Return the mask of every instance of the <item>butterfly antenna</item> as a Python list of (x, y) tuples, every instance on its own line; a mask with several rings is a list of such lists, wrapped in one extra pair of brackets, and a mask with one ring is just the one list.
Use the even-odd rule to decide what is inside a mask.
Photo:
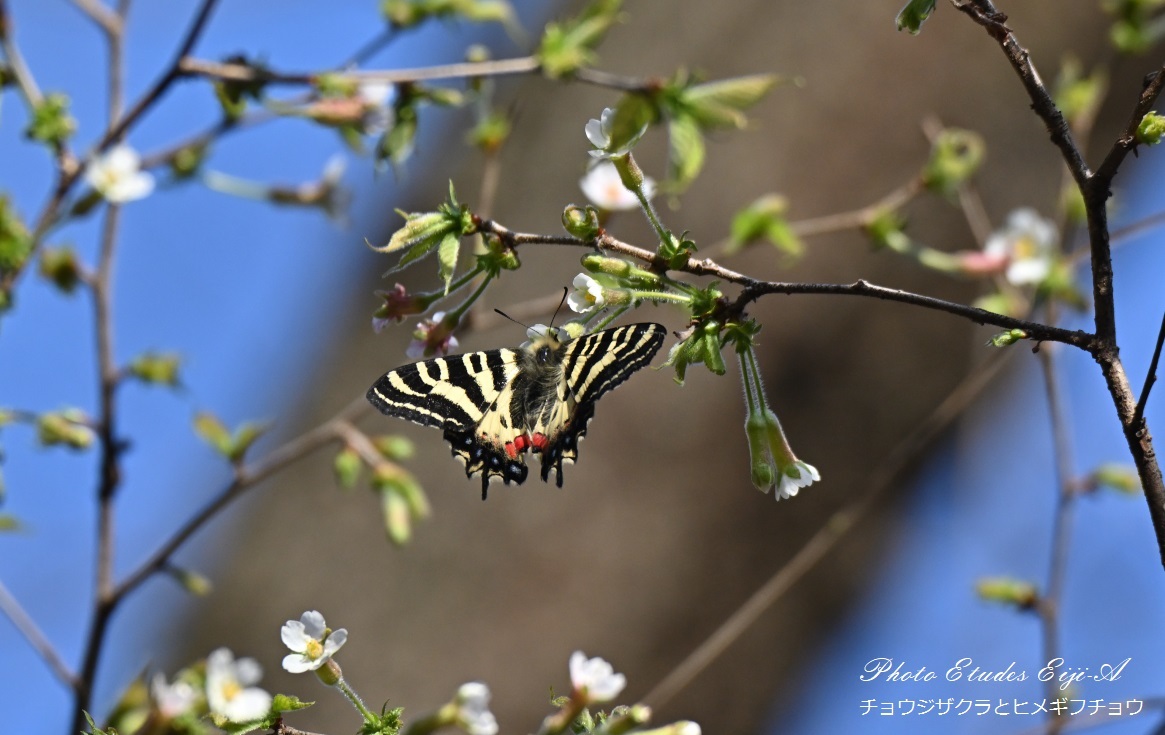
[(552, 317), (550, 324), (550, 328), (553, 328), (555, 318), (556, 318), (564, 303), (566, 302), (569, 290), (567, 287), (564, 287), (564, 292), (561, 300)]
[(494, 311), (498, 314), (506, 319), (527, 329), (529, 329), (529, 326), (515, 319), (499, 309), (495, 308)]

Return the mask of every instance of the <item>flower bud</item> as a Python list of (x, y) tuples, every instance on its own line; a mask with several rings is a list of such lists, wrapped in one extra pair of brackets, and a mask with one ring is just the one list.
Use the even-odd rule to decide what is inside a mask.
[(621, 259), (592, 253), (584, 256), (581, 263), (585, 269), (596, 274), (606, 274), (618, 278), (631, 286), (645, 288), (657, 286), (661, 280), (658, 274), (640, 268), (628, 261)]
[(1021, 610), (1029, 610), (1034, 608), (1038, 601), (1038, 593), (1033, 583), (1008, 577), (983, 578), (976, 583), (976, 591), (980, 599), (1014, 605)]
[(342, 671), (339, 665), (330, 657), (324, 664), (315, 670), (316, 675), (322, 683), (328, 686), (335, 686), (342, 680)]
[(1149, 145), (1155, 145), (1161, 141), (1163, 135), (1165, 135), (1165, 117), (1155, 112), (1149, 112), (1144, 116), (1139, 124), (1135, 135), (1137, 142)]
[(1014, 344), (1019, 341), (1027, 338), (1029, 334), (1025, 331), (1020, 329), (1013, 329), (1007, 331), (1001, 332), (995, 335), (989, 340), (988, 344), (997, 347), (1006, 347)]
[(585, 241), (590, 241), (598, 237), (602, 230), (597, 210), (589, 205), (582, 207), (572, 204), (565, 208), (562, 215), (562, 223), (566, 231), (573, 236)]

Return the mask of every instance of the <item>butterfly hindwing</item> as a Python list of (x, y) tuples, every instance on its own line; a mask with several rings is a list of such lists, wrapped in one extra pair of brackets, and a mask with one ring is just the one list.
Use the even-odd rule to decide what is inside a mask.
[(557, 486), (562, 486), (562, 466), (564, 461), (573, 462), (577, 460), (579, 438), (585, 435), (597, 400), (623, 382), (634, 372), (648, 364), (662, 345), (666, 330), (659, 324), (643, 323), (624, 326), (584, 335), (568, 343), (563, 354), (561, 392), (564, 397), (555, 407), (561, 407), (553, 433), (548, 432), (549, 444), (542, 454), (541, 478), (548, 482), (550, 469), (555, 469)]
[(559, 330), (550, 329), (518, 350), (503, 349), (432, 359), (404, 366), (385, 374), (370, 389), (367, 399), (383, 413), (442, 429), (454, 455), (464, 459), (467, 477), (481, 472), (484, 499), (491, 479), (497, 477), (505, 483), (523, 483), (528, 472), (523, 456), (527, 450), (542, 454), (541, 478), (548, 481), (550, 469), (556, 469), (556, 484), (561, 487), (563, 462), (576, 460), (578, 439), (585, 434), (597, 399), (627, 379), (630, 374), (648, 364), (662, 344), (665, 328), (656, 324), (633, 324), (580, 336), (570, 341), (560, 341)]

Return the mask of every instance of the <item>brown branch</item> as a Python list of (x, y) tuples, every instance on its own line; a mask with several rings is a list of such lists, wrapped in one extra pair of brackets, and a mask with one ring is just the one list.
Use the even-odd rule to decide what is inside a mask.
[(57, 678), (70, 689), (76, 688), (77, 682), (76, 677), (52, 644), (3, 583), (0, 580), (0, 610), (13, 624), (37, 653), (47, 664)]
[(36, 108), (43, 100), (43, 95), (24, 59), (14, 38), (14, 27), (7, 5), (7, 0), (0, 0), (0, 47), (8, 63), (8, 67), (17, 86), (30, 108)]
[[(478, 62), (467, 62), (409, 69), (352, 71), (348, 72), (326, 72), (341, 78), (359, 82), (366, 81), (376, 81), (398, 83), (452, 79), (461, 79), (531, 73), (541, 68), (533, 56)], [(178, 61), (178, 74), (188, 76), (239, 82), (262, 82), (270, 84), (313, 85), (324, 72), (282, 72), (243, 64), (223, 63), (194, 58), (183, 58)]]
[(956, 8), (967, 15), (984, 29), (1001, 47), (1024, 87), (1032, 103), (1032, 108), (1044, 123), (1052, 142), (1059, 149), (1075, 180), (1081, 187), (1085, 185), (1090, 174), (1088, 167), (1080, 153), (1068, 124), (1052, 98), (1030, 58), (1028, 50), (1019, 44), (1014, 34), (1006, 24), (1007, 17), (995, 9), (990, 0), (966, 0), (962, 2), (951, 0)]
[[(823, 284), (774, 282), (758, 280), (721, 266), (710, 259), (689, 261), (679, 271), (699, 276), (709, 276), (744, 287), (729, 309), (739, 311), (763, 295), (774, 294), (818, 294), (859, 296), (898, 302), (952, 314), (980, 324), (1025, 331), (1030, 340), (1061, 342), (1075, 346), (1091, 353), (1097, 349), (1095, 336), (1082, 331), (1073, 331), (1003, 315), (977, 308), (911, 292), (879, 286), (862, 280), (849, 284)], [(658, 270), (667, 270), (666, 262), (654, 253), (623, 242), (604, 234), (591, 243), (569, 236), (546, 236), (514, 232), (490, 219), (478, 222), (479, 229), (496, 235), (511, 245), (540, 244), (589, 247), (634, 258)]]
[(1119, 136), (1094, 174), (1094, 186), (1108, 187), (1126, 156), (1136, 147), (1136, 132), (1141, 122), (1165, 87), (1165, 66), (1146, 77), (1146, 83), (1126, 125), (1124, 132)]
[(713, 662), (840, 541), (853, 526), (860, 522), (918, 455), (980, 395), (1005, 362), (1010, 352), (1002, 352), (977, 366), (948, 396), (937, 408), (891, 451), (865, 482), (865, 491), (828, 519), (808, 542), (702, 643), (641, 699), (644, 703), (657, 708), (666, 705)]

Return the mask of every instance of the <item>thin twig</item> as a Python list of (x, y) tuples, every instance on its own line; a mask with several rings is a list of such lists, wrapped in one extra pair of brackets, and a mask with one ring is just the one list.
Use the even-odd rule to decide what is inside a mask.
[(0, 0), (0, 47), (8, 63), (8, 67), (17, 86), (30, 108), (34, 108), (40, 105), (43, 100), (43, 95), (24, 59), (14, 38), (14, 26), (7, 5), (7, 0)]
[[(1064, 412), (1064, 404), (1055, 365), (1054, 346), (1049, 345), (1040, 350), (1039, 356), (1048, 404), (1050, 428), (1052, 434), (1057, 497), (1054, 515), (1047, 582), (1045, 590), (1037, 602), (1036, 609), (1042, 623), (1043, 659), (1050, 666), (1052, 661), (1060, 657), (1060, 632), (1059, 615), (1067, 573), (1067, 565), (1071, 544), (1071, 526), (1076, 496), (1071, 444), (1068, 434), (1068, 421)], [(1053, 678), (1046, 683), (1046, 696), (1050, 702), (1064, 695), (1058, 690), (1059, 683)], [(1066, 722), (1054, 713), (1049, 713), (1048, 733), (1058, 733)]]
[(62, 683), (71, 689), (76, 688), (76, 677), (52, 644), (2, 582), (0, 580), (0, 611), (11, 620), (14, 625)]
[[(408, 69), (382, 70), (355, 70), (347, 72), (325, 72), (331, 75), (355, 81), (375, 81), (398, 83), (452, 79), (468, 79), (480, 77), (530, 73), (539, 70), (538, 60), (531, 56), (517, 58), (452, 64)], [(270, 84), (313, 85), (323, 72), (282, 72), (243, 64), (223, 63), (194, 58), (181, 58), (178, 63), (178, 73), (183, 75), (239, 82), (262, 82)]]
[(1158, 365), (1165, 339), (1165, 314), (1163, 314), (1162, 321), (1151, 361), (1140, 396), (1138, 400), (1132, 421), (1134, 427), (1143, 426), (1145, 409), (1150, 392), (1157, 379), (1157, 373)]
[(789, 224), (790, 230), (797, 236), (805, 237), (867, 227), (880, 215), (885, 212), (897, 210), (918, 195), (924, 188), (922, 177), (916, 176), (875, 202), (851, 211), (792, 221)]
[(99, 0), (70, 0), (74, 5), (100, 27), (105, 34), (110, 36), (120, 34), (122, 30), (122, 19)]
[(864, 492), (828, 519), (807, 543), (706, 639), (640, 700), (653, 707), (661, 707), (668, 703), (714, 661), (842, 539), (851, 528), (861, 520), (911, 463), (987, 386), (1003, 365), (1009, 352), (997, 355), (974, 368), (937, 408), (894, 448), (868, 478)]

